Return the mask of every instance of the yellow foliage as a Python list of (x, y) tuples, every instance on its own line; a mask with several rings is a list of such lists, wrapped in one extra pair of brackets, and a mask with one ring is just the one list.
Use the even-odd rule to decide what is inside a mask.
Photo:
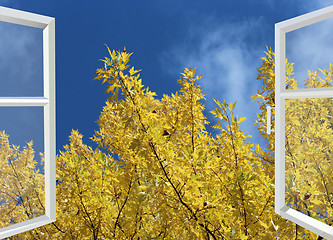
[[(138, 71), (128, 65), (131, 54), (126, 49), (116, 52), (108, 49), (110, 56), (103, 59), (104, 68), (98, 70), (96, 79), (107, 85), (106, 92), (109, 96), (98, 120), (99, 129), (92, 138), (99, 147), (94, 150), (84, 144), (78, 131), (72, 131), (69, 142), (57, 157), (57, 222), (20, 235), (21, 239), (229, 239), (304, 239), (303, 232), (307, 239), (316, 239), (313, 234), (281, 218), (274, 213), (274, 130), (271, 135), (266, 135), (266, 105), (274, 106), (274, 53), (268, 48), (257, 79), (262, 81), (262, 89), (252, 97), (260, 103), (257, 123), (260, 134), (269, 141), (265, 148), (248, 142), (248, 136), (238, 126), (245, 118), (234, 115), (235, 102), (230, 104), (216, 100), (217, 107), (211, 113), (218, 119), (214, 128), (220, 132), (214, 137), (206, 130), (209, 124), (204, 113), (204, 96), (198, 83), (203, 76), (196, 76), (196, 69), (185, 69), (178, 81), (181, 87), (180, 91), (157, 99), (156, 94), (143, 85)], [(289, 100), (288, 107), (287, 129), (294, 138), (288, 143), (298, 168), (297, 172), (292, 169), (287, 173), (288, 181), (295, 182), (295, 187), (289, 189), (288, 196), (298, 198), (297, 204), (303, 211), (305, 202), (314, 209), (311, 213), (316, 217), (315, 208), (322, 207), (327, 198), (332, 198), (323, 191), (322, 179), (305, 178), (304, 173), (318, 172), (317, 164), (332, 150), (326, 145), (331, 139), (331, 101), (325, 100)], [(43, 196), (43, 185), (34, 185), (27, 178), (40, 179), (42, 174), (33, 170), (34, 166), (32, 144), (21, 152), (9, 145), (7, 135), (1, 134), (0, 167), (6, 194), (18, 194), (14, 181), (28, 182), (22, 189), (36, 192), (36, 196), (25, 200), (37, 206), (32, 212), (37, 213), (44, 208), (35, 200)], [(6, 199), (10, 204), (0, 208), (1, 225), (9, 224), (12, 216), (20, 222), (28, 217), (22, 213), (25, 206), (15, 206), (17, 199)], [(320, 70), (326, 76), (318, 81), (318, 72), (310, 73), (306, 83), (309, 87), (328, 86), (332, 80), (332, 65), (330, 71)], [(298, 88), (293, 73), (293, 65), (287, 62), (287, 78), (288, 88)], [(7, 158), (12, 158), (22, 173), (22, 178), (13, 175)], [(324, 180), (329, 178), (332, 164), (320, 165)], [(305, 120), (301, 115), (304, 111), (321, 112), (322, 116), (317, 115)], [(327, 220), (332, 218), (330, 206), (322, 211), (329, 214)], [(311, 126), (303, 130), (301, 121)], [(306, 163), (302, 162), (306, 148)], [(25, 168), (27, 160), (32, 168)], [(323, 141), (313, 142), (321, 136)], [(14, 207), (12, 215), (6, 214)], [(307, 180), (312, 186), (304, 186)], [(332, 186), (327, 183), (327, 188), (331, 191)], [(323, 149), (320, 155), (316, 154), (319, 149)], [(320, 122), (319, 126), (309, 121)], [(303, 144), (296, 144), (303, 138)], [(309, 161), (316, 156), (317, 161)], [(311, 196), (304, 200), (306, 194)]]

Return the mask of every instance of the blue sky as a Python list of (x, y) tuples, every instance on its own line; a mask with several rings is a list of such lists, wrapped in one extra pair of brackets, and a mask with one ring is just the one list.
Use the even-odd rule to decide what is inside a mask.
[[(235, 113), (248, 119), (240, 127), (254, 137), (250, 140), (255, 143), (264, 143), (253, 124), (259, 107), (250, 97), (260, 85), (256, 78), (258, 69), (267, 46), (274, 48), (274, 24), (281, 21), (333, 4), (333, 0), (288, 0), (253, 0), (243, 1), (237, 0), (181, 1), (175, 0), (125, 1), (113, 0), (86, 1), (72, 0), (31, 0), (27, 1), (7, 0), (0, 0), (0, 6), (56, 17), (56, 57), (57, 149), (61, 150), (67, 142), (71, 129), (78, 129), (84, 136), (84, 142), (94, 146), (89, 139), (98, 128), (96, 122), (107, 97), (104, 93), (105, 87), (99, 82), (91, 80), (96, 76), (95, 71), (103, 65), (99, 60), (107, 55), (106, 43), (113, 49), (119, 50), (126, 46), (127, 50), (133, 53), (131, 63), (138, 69), (143, 69), (141, 75), (144, 84), (160, 96), (180, 90), (177, 80), (185, 67), (197, 67), (198, 73), (205, 75), (200, 83), (206, 96), (206, 113), (208, 120), (212, 120), (209, 111), (214, 109), (213, 98), (230, 102), (237, 101)], [(42, 61), (41, 30), (8, 25), (1, 23), (0, 28), (0, 96), (33, 96), (41, 94)], [(331, 23), (329, 21), (303, 32), (287, 35), (287, 56), (297, 61), (300, 79), (303, 70), (310, 66), (327, 67), (333, 52)], [(27, 110), (17, 109), (0, 109), (0, 130), (4, 126), (12, 136), (10, 140), (18, 145), (24, 143), (28, 135), (36, 139), (36, 151), (43, 151), (41, 137), (43, 133), (40, 109)], [(2, 118), (3, 114), (13, 118)]]

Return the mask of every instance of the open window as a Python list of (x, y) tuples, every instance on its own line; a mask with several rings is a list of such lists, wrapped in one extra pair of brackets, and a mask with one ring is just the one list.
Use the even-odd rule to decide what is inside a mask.
[[(12, 125), (17, 123), (17, 131), (19, 131), (19, 127), (25, 126), (29, 137), (34, 134), (41, 136), (41, 144), (44, 154), (44, 173), (43, 186), (45, 198), (40, 200), (43, 206), (43, 213), (35, 216), (28, 220), (16, 223), (16, 222), (11, 223), (7, 226), (0, 228), (0, 239), (12, 236), (50, 223), (56, 221), (56, 161), (55, 120), (55, 19), (50, 17), (25, 12), (3, 7), (0, 7), (0, 23), (18, 27), (22, 27), (34, 29), (41, 31), (40, 35), (41, 39), (40, 43), (41, 55), (41, 80), (34, 83), (35, 84), (30, 92), (31, 84), (20, 83), (16, 81), (16, 86), (14, 81), (27, 76), (27, 72), (21, 73), (13, 79), (10, 74), (1, 74), (0, 81), (0, 108), (1, 128), (6, 128), (6, 124)], [(21, 65), (16, 65), (9, 56), (7, 62), (5, 51), (1, 51), (0, 54), (5, 54), (1, 57), (0, 66), (7, 71), (12, 71), (17, 72), (22, 71)], [(4, 29), (0, 27), (0, 35), (5, 36)], [(18, 198), (17, 205), (22, 204), (22, 200)], [(38, 135), (35, 130), (34, 124), (38, 127)], [(31, 68), (37, 67), (32, 64)], [(17, 50), (13, 48), (10, 52)], [(12, 160), (8, 159), (9, 164)], [(32, 139), (26, 139), (27, 142)]]
[(332, 76), (327, 76), (327, 82), (323, 81), (321, 85), (311, 84), (311, 75), (304, 88), (292, 86), (286, 79), (286, 34), (301, 28), (327, 20), (333, 17), (333, 5), (316, 11), (275, 24), (275, 212), (285, 218), (327, 239), (333, 239), (333, 222), (328, 216), (332, 216), (333, 210), (333, 116), (333, 93)]

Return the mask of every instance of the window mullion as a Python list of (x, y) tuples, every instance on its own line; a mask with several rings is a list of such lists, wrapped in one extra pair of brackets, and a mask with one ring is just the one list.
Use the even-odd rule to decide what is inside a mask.
[(44, 106), (48, 104), (49, 104), (49, 99), (44, 97), (0, 97), (0, 107), (3, 106), (23, 106), (21, 107), (28, 106)]
[(311, 89), (297, 89), (298, 91), (294, 90), (296, 91), (289, 92), (289, 90), (286, 92), (281, 92), (280, 94), (280, 98), (283, 99), (290, 99), (309, 98), (328, 98), (333, 97), (333, 89), (330, 87), (329, 89), (323, 88), (314, 88), (310, 90)]

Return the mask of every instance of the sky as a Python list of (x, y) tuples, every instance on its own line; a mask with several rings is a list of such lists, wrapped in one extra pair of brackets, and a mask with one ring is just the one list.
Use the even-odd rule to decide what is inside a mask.
[[(206, 108), (205, 113), (209, 121), (215, 123), (210, 112), (215, 106), (213, 98), (223, 101), (232, 102), (237, 101), (235, 112), (240, 117), (248, 117), (242, 124), (241, 129), (253, 136), (249, 141), (264, 145), (264, 141), (253, 124), (259, 107), (251, 98), (260, 86), (260, 82), (256, 80), (257, 68), (260, 67), (266, 46), (274, 48), (274, 24), (333, 4), (333, 0), (282, 0), (278, 1), (268, 0), (211, 0), (207, 1), (191, 0), (144, 0), (140, 1), (128, 0), (101, 0), (97, 1), (61, 0), (0, 0), (0, 6), (8, 7), (56, 18), (56, 122), (57, 154), (67, 142), (72, 129), (77, 129), (83, 136), (86, 144), (96, 147), (90, 139), (98, 128), (96, 121), (106, 101), (105, 88), (99, 81), (93, 81), (96, 69), (104, 66), (100, 60), (107, 55), (106, 43), (111, 49), (120, 50), (125, 46), (129, 52), (134, 52), (130, 63), (137, 69), (142, 69), (141, 75), (144, 85), (156, 92), (159, 98), (166, 94), (170, 94), (180, 90), (177, 80), (186, 67), (197, 67), (197, 73), (205, 75), (199, 83), (206, 97)], [(0, 22), (0, 97), (16, 96), (42, 96), (42, 30)], [(287, 57), (295, 62), (296, 77), (302, 81), (307, 68), (327, 68), (332, 60), (333, 52), (332, 37), (333, 39), (332, 19), (321, 23), (287, 34)], [(0, 108), (0, 130), (4, 129), (9, 134), (11, 143), (22, 145), (33, 138), (37, 152), (43, 152), (43, 115), (41, 107), (30, 108)]]

